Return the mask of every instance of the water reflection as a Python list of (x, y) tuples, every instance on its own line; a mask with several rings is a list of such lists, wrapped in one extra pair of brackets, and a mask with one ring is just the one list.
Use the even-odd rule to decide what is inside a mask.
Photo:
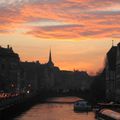
[[(33, 107), (28, 111), (24, 113), (24, 114), (17, 118), (15, 119), (18, 120), (95, 120), (94, 118), (94, 114), (93, 112), (85, 113), (75, 113), (73, 110), (73, 104), (60, 104), (56, 103), (58, 104), (54, 103), (43, 103), (45, 104), (40, 104)], [(55, 101), (60, 101), (58, 102), (62, 101), (60, 102), (66, 101), (64, 102), (69, 101), (67, 102), (71, 101), (69, 102), (74, 101), (79, 99), (77, 97), (77, 99), (73, 97), (71, 98), (65, 97), (67, 98), (55, 98), (50, 100)]]

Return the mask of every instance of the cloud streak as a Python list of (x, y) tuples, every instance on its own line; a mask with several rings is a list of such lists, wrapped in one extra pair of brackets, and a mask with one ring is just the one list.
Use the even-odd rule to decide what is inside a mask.
[[(99, 0), (68, 0), (60, 0), (62, 1), (54, 0), (12, 0), (7, 3), (7, 1), (1, 1), (0, 4), (0, 33), (2, 34), (7, 32), (8, 33), (12, 31), (12, 32), (22, 27), (27, 30), (27, 35), (32, 35), (35, 37), (49, 39), (79, 39), (91, 37), (92, 38), (103, 38), (114, 37), (119, 38), (120, 22), (119, 23), (120, 15), (120, 1), (112, 0), (105, 0), (107, 1)], [(50, 25), (46, 24), (45, 24), (41, 27), (38, 23), (36, 26), (30, 25), (30, 23), (35, 23), (44, 21), (48, 21), (49, 22), (49, 20), (57, 22), (61, 23), (59, 24), (61, 25), (56, 25), (49, 23)], [(28, 25), (29, 22), (29, 26)]]

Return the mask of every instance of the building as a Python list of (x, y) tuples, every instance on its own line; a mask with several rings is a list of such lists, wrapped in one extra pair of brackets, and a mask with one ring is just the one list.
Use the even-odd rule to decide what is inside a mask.
[(116, 65), (116, 101), (120, 102), (120, 42), (117, 46), (117, 52)]
[(48, 62), (44, 65), (44, 74), (45, 78), (44, 79), (46, 83), (46, 89), (50, 89), (48, 88), (53, 89), (54, 89), (56, 81), (57, 78), (58, 80), (57, 76), (57, 72), (58, 74), (60, 70), (58, 67), (54, 66), (54, 62), (52, 60), (52, 53), (50, 48), (49, 54), (49, 58)]
[(117, 46), (112, 46), (112, 47), (108, 52), (106, 56), (107, 56), (105, 69), (106, 71), (106, 96), (108, 100), (117, 101), (115, 102), (120, 102), (120, 44), (119, 42)]
[(42, 90), (56, 90), (61, 89), (65, 90), (67, 89), (76, 90), (80, 89), (84, 90), (89, 88), (90, 84), (90, 78), (88, 74), (86, 72), (82, 71), (69, 71), (61, 70), (57, 67), (55, 66), (53, 61), (52, 60), (52, 53), (50, 49), (49, 54), (49, 58), (47, 63), (43, 64), (39, 63), (38, 61), (34, 62), (24, 62), (20, 61), (19, 55), (14, 52), (12, 48), (8, 44), (8, 47), (6, 48), (0, 47), (0, 91), (11, 92), (27, 93), (32, 92), (38, 92)]
[(0, 47), (0, 86), (3, 86), (0, 89), (0, 90), (8, 92), (16, 91), (17, 89), (18, 75), (20, 70), (19, 67), (20, 59), (18, 54), (13, 51), (12, 46), (11, 48), (8, 44), (7, 48)]
[(21, 66), (24, 72), (24, 77), (21, 81), (20, 86), (22, 87), (20, 87), (23, 92), (27, 92), (28, 90), (31, 91), (38, 91), (42, 89), (52, 89), (54, 87), (55, 83), (55, 71), (58, 70), (59, 70), (59, 68), (54, 66), (54, 64), (52, 60), (52, 58), (51, 49), (49, 53), (49, 58), (47, 63), (45, 64), (41, 64), (37, 61), (38, 62), (21, 62)]
[(23, 76), (21, 80), (20, 78), (20, 83), (19, 88), (21, 92), (33, 91), (37, 91), (38, 87), (38, 78), (37, 80), (38, 76), (37, 77), (38, 70), (37, 72), (38, 69), (37, 68), (41, 65), (39, 63), (35, 62), (21, 62), (20, 65), (21, 63), (21, 67), (23, 71)]
[(117, 47), (116, 46), (112, 46), (112, 47), (108, 52), (106, 56), (106, 65), (105, 69), (106, 75), (106, 98), (109, 100), (115, 100), (116, 85), (116, 59)]

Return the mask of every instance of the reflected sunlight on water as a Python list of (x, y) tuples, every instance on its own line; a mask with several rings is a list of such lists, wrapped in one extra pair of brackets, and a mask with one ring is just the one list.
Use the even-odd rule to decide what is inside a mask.
[[(23, 114), (14, 120), (95, 120), (94, 118), (94, 114), (93, 112), (85, 113), (75, 113), (73, 109), (73, 104), (64, 104), (48, 103), (43, 103), (45, 104), (40, 104), (33, 107), (28, 111)], [(71, 102), (72, 99), (72, 101), (74, 100), (78, 100), (78, 97), (77, 99), (72, 97), (71, 99), (70, 97), (64, 98), (63, 97), (61, 98), (50, 99), (50, 100), (54, 100), (54, 101), (58, 100), (59, 101), (64, 101), (64, 99), (67, 103), (67, 100)]]

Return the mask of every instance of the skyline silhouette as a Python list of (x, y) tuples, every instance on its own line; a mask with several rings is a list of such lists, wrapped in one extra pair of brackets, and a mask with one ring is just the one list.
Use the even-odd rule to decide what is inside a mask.
[(114, 39), (115, 41), (115, 46), (120, 40), (119, 32), (120, 26), (119, 22), (120, 14), (120, 2), (112, 0), (108, 1), (90, 0), (85, 0), (84, 2), (81, 0), (76, 1), (72, 0), (64, 0), (60, 1), (56, 0), (33, 0), (35, 1), (29, 0), (9, 0), (9, 2), (5, 0), (1, 0), (0, 3), (0, 45), (5, 46), (9, 44), (14, 47), (15, 51), (19, 53), (21, 57), (21, 60), (26, 61), (33, 61), (37, 59), (43, 63), (48, 59), (46, 55), (48, 51), (50, 46), (52, 47), (53, 51), (54, 60), (57, 66), (60, 66), (61, 69), (66, 69), (71, 70), (75, 69), (88, 71), (90, 73), (95, 73), (102, 69), (104, 64), (105, 54), (111, 46), (111, 40)]
[[(115, 46), (120, 42), (115, 40), (113, 44), (113, 40), (109, 41), (108, 47), (104, 49), (107, 49), (103, 52), (102, 48), (99, 49), (102, 51), (90, 51), (92, 58), (89, 59), (90, 55), (88, 53), (88, 58), (81, 58), (83, 57), (77, 54), (79, 59), (75, 60), (78, 62), (76, 63), (75, 61), (74, 63), (76, 55), (75, 57), (74, 54), (71, 58), (70, 54), (72, 53), (65, 53), (66, 56), (68, 56), (66, 60), (65, 56), (64, 58), (60, 58), (63, 57), (63, 55), (57, 56), (57, 55), (61, 53), (58, 51), (54, 51), (56, 47), (57, 46), (52, 47), (52, 54), (53, 58), (52, 59), (57, 67), (58, 65), (60, 69), (64, 70), (68, 70), (72, 71), (74, 70), (85, 71), (89, 74), (91, 75), (95, 75), (104, 69), (104, 67), (106, 52), (113, 46)], [(30, 62), (34, 61), (38, 61), (43, 64), (47, 62), (48, 60), (48, 55), (50, 54), (51, 48), (47, 47), (45, 51), (43, 47), (42, 51), (47, 54), (43, 54), (40, 50), (38, 50), (39, 48), (37, 47), (30, 50), (30, 52), (26, 51), (20, 50), (21, 47), (20, 46), (16, 48), (16, 44), (15, 46), (13, 46), (10, 44), (11, 47), (13, 47), (16, 52), (19, 53), (21, 61), (26, 61)], [(65, 65), (61, 64), (61, 62), (63, 62), (67, 63), (68, 62), (70, 65), (71, 61), (67, 61), (68, 60), (70, 60), (68, 59), (73, 60), (72, 63), (72, 67)], [(99, 58), (95, 59), (96, 57), (94, 52), (98, 52), (97, 57)], [(6, 45), (1, 45), (1, 46), (6, 48), (8, 46)], [(38, 51), (38, 53), (34, 53), (34, 51)], [(84, 64), (82, 64), (82, 62), (87, 62)], [(23, 56), (25, 52), (26, 56)], [(38, 54), (37, 58), (36, 55), (36, 54)], [(41, 54), (42, 55), (44, 56), (42, 58)], [(103, 44), (99, 45), (101, 44), (98, 45), (100, 46)], [(64, 49), (63, 54), (65, 51)], [(105, 47), (104, 45), (103, 49)], [(81, 61), (78, 60), (81, 59)], [(93, 44), (92, 47), (94, 46)], [(20, 52), (22, 51), (23, 53)], [(85, 61), (83, 60), (86, 59)], [(98, 64), (97, 66), (95, 65)], [(39, 53), (40, 51), (40, 55)], [(30, 57), (29, 55), (30, 53)], [(27, 48), (27, 45), (26, 46)], [(59, 49), (60, 51), (60, 48)], [(26, 53), (27, 52), (29, 53)], [(89, 68), (90, 67), (92, 68)]]

